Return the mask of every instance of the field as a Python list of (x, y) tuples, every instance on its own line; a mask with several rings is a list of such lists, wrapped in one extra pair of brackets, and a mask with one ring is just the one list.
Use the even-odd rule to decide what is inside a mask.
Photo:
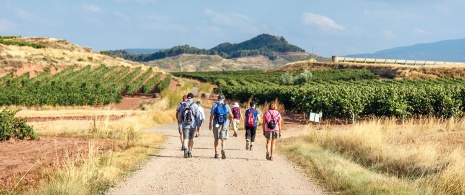
[[(147, 158), (147, 154), (155, 152), (158, 145), (164, 140), (163, 135), (143, 132), (143, 128), (174, 122), (173, 106), (167, 97), (179, 97), (179, 90), (171, 76), (156, 72), (150, 67), (101, 66), (90, 66), (78, 67), (72, 66), (57, 70), (53, 68), (42, 71), (26, 68), (38, 66), (24, 66), (13, 72), (4, 72), (0, 78), (1, 110), (19, 110), (14, 117), (25, 119), (38, 135), (38, 140), (23, 140), (14, 138), (0, 142), (2, 168), (0, 178), (0, 193), (74, 193), (78, 191), (84, 194), (103, 192), (116, 180)], [(155, 98), (155, 92), (164, 91), (164, 98)]]
[[(286, 113), (285, 129), (304, 122), (306, 114), (311, 111), (323, 111), (323, 124), (307, 124), (302, 135), (284, 139), (278, 142), (279, 151), (304, 169), (309, 176), (317, 179), (328, 192), (347, 194), (463, 194), (465, 177), (463, 171), (465, 124), (463, 117), (465, 110), (465, 82), (460, 67), (435, 69), (380, 66), (354, 65), (328, 65), (313, 63), (308, 70), (293, 64), (271, 71), (256, 70), (205, 72), (179, 72), (167, 74), (146, 66), (118, 66), (94, 65), (55, 67), (26, 71), (24, 67), (38, 67), (30, 65), (12, 69), (5, 68), (0, 75), (0, 104), (3, 109), (20, 110), (15, 117), (27, 118), (27, 124), (32, 126), (39, 136), (40, 140), (29, 140), (11, 139), (0, 143), (2, 156), (0, 162), (6, 165), (2, 171), (1, 192), (54, 194), (71, 193), (84, 189), (83, 194), (103, 193), (121, 176), (132, 170), (150, 154), (156, 152), (158, 145), (165, 139), (162, 135), (145, 133), (145, 128), (174, 122), (174, 108), (180, 100), (181, 95), (191, 91), (195, 85), (200, 90), (198, 94), (211, 92), (212, 86), (218, 87), (217, 92), (225, 94), (228, 102), (239, 101), (245, 108), (250, 100), (258, 102), (260, 111), (265, 111), (268, 102), (279, 100), (281, 113)], [(208, 108), (212, 100), (202, 99), (204, 107)]]

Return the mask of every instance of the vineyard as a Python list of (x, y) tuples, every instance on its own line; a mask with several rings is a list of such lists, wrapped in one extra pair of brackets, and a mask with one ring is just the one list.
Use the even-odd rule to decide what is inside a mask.
[(388, 79), (382, 80), (367, 70), (345, 69), (340, 70), (312, 71), (312, 76), (310, 80), (300, 85), (282, 85), (278, 83), (286, 72), (241, 71), (231, 72), (208, 72), (172, 73), (176, 76), (187, 77), (217, 84), (221, 93), (225, 94), (228, 99), (246, 102), (250, 98), (261, 104), (272, 101), (278, 98), (280, 102), (284, 104), (287, 110), (293, 110), (300, 113), (307, 113), (311, 111), (323, 111), (325, 118), (342, 118), (375, 116), (382, 117), (389, 117), (406, 115), (447, 117), (460, 116), (465, 110), (465, 78), (413, 79), (394, 80)]
[(109, 67), (102, 65), (93, 69), (90, 65), (84, 67), (77, 70), (75, 66), (70, 66), (63, 70), (53, 75), (47, 70), (30, 79), (30, 72), (15, 77), (12, 72), (0, 78), (0, 106), (14, 105), (29, 106), (41, 106), (45, 105), (58, 106), (104, 105), (115, 102), (120, 102), (123, 94), (131, 94), (135, 93), (150, 94), (161, 91), (168, 87), (172, 77), (168, 75), (163, 78), (161, 73), (154, 72), (152, 68), (143, 71), (142, 67), (134, 68), (113, 66)]

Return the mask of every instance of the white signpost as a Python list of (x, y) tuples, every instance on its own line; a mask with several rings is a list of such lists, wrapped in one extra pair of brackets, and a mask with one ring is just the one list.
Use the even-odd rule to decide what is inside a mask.
[(310, 112), (309, 117), (309, 121), (317, 123), (320, 123), (320, 120), (322, 116), (322, 112), (316, 113)]

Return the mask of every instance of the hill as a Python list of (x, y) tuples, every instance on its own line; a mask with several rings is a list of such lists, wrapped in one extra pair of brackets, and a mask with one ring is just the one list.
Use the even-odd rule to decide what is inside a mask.
[(383, 50), (370, 54), (360, 54), (348, 55), (348, 57), (373, 58), (396, 59), (418, 60), (441, 61), (461, 62), (465, 62), (465, 39), (457, 39), (455, 40), (447, 40), (430, 43), (425, 43), (402, 47), (398, 47), (390, 49)]
[(276, 60), (271, 60), (263, 55), (226, 59), (218, 55), (208, 55), (184, 54), (151, 61), (142, 63), (151, 66), (156, 67), (169, 72), (178, 72), (182, 71), (186, 72), (199, 71), (208, 71), (231, 70), (242, 70), (265, 69), (271, 69), (279, 67), (291, 62), (310, 60), (314, 61), (316, 55), (303, 52), (292, 52), (288, 53), (276, 53)]
[(77, 68), (89, 65), (94, 66), (99, 66), (104, 63), (108, 66), (142, 66), (143, 64), (114, 57), (95, 52), (90, 48), (76, 45), (65, 40), (61, 40), (52, 38), (28, 38), (11, 36), (9, 37), (0, 37), (0, 76), (6, 72), (19, 71), (25, 67), (32, 69), (31, 76), (33, 76), (45, 69), (49, 69), (53, 67), (54, 70), (61, 69), (65, 67), (73, 65), (77, 67)]
[[(152, 66), (156, 66), (169, 71), (180, 71), (180, 64), (189, 68), (183, 69), (186, 71), (211, 70), (220, 70), (225, 68), (233, 70), (250, 69), (265, 69), (283, 65), (290, 62), (313, 59), (316, 61), (327, 61), (328, 59), (314, 54), (306, 53), (303, 49), (288, 43), (284, 37), (265, 34), (261, 34), (254, 38), (240, 43), (222, 43), (210, 49), (201, 49), (187, 45), (176, 46), (169, 49), (161, 50), (151, 54), (134, 54), (127, 51), (119, 50), (115, 50), (105, 51), (108, 55), (121, 57), (125, 59), (144, 63)], [(247, 65), (250, 61), (251, 64)]]
[(135, 48), (133, 49), (123, 49), (124, 51), (128, 51), (129, 53), (138, 54), (149, 54), (157, 52), (163, 49), (147, 49), (139, 48)]

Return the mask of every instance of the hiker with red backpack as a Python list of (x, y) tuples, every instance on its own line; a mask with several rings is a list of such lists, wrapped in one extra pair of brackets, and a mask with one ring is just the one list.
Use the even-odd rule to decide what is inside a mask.
[(276, 140), (281, 137), (281, 121), (282, 119), (280, 113), (276, 110), (277, 106), (275, 102), (272, 102), (269, 107), (268, 111), (264, 113), (263, 118), (263, 125), (262, 123), (263, 130), (263, 134), (266, 138), (267, 143), (266, 144), (266, 159), (269, 160), (273, 160), (273, 155), (275, 150)]
[(210, 118), (209, 125), (209, 129), (214, 131), (213, 132), (215, 141), (214, 142), (214, 146), (215, 154), (214, 158), (218, 158), (218, 143), (221, 138), (221, 144), (222, 148), (221, 149), (222, 159), (226, 159), (225, 151), (225, 145), (227, 138), (228, 140), (228, 135), (229, 119), (232, 119), (232, 115), (230, 107), (224, 102), (225, 98), (226, 97), (222, 94), (221, 93), (218, 97), (218, 102), (214, 103), (210, 112), (211, 113)]
[(232, 110), (233, 116), (233, 128), (234, 132), (233, 136), (236, 137), (237, 137), (237, 134), (238, 126), (242, 120), (241, 110), (239, 106), (238, 102), (234, 102)]
[(246, 132), (245, 136), (246, 138), (246, 150), (252, 150), (252, 147), (255, 139), (256, 131), (259, 121), (259, 111), (255, 109), (256, 104), (254, 103), (256, 102), (252, 101), (250, 103), (250, 108), (245, 111), (245, 117), (244, 124)]
[(198, 104), (196, 104), (193, 100), (194, 95), (190, 92), (187, 96), (187, 101), (183, 104), (179, 110), (180, 110), (178, 117), (181, 121), (183, 133), (184, 143), (183, 145), (186, 146), (186, 141), (188, 140), (187, 148), (184, 149), (184, 158), (188, 158), (192, 157), (192, 151), (194, 142), (193, 139), (198, 127), (201, 123), (201, 115)]

